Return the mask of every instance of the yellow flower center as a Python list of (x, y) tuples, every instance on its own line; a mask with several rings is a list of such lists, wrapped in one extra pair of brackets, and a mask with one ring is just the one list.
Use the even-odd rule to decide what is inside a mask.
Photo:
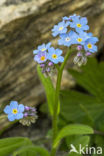
[(78, 38), (77, 41), (80, 42), (82, 41), (82, 38)]
[(12, 112), (13, 114), (17, 114), (18, 112), (18, 110), (17, 109), (13, 109)]
[(43, 48), (42, 50), (41, 48), (41, 51), (45, 51), (46, 49), (47, 48)]
[(81, 24), (77, 24), (77, 27), (81, 28), (83, 26)]
[(63, 27), (61, 27), (60, 26), (59, 31), (63, 30)]
[(41, 56), (40, 60), (43, 61), (45, 60), (45, 56)]
[(54, 53), (52, 56), (53, 59), (56, 59), (57, 57), (56, 53), (55, 55)]
[(91, 49), (92, 47), (92, 43), (91, 45), (90, 43), (86, 46)]

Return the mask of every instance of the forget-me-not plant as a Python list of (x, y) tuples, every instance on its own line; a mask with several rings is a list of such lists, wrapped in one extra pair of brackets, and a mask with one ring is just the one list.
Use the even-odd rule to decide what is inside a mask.
[[(87, 31), (89, 30), (88, 21), (86, 17), (77, 16), (76, 14), (75, 14), (68, 17), (66, 16), (61, 19), (63, 20), (53, 27), (52, 32), (53, 37), (59, 36), (58, 37), (58, 46), (64, 46), (68, 47), (68, 50), (64, 57), (63, 52), (59, 47), (55, 49), (56, 48), (52, 47), (51, 42), (47, 43), (48, 44), (43, 43), (43, 44), (38, 46), (36, 50), (33, 51), (34, 57), (34, 61), (37, 62), (39, 69), (39, 73), (44, 86), (46, 91), (47, 99), (50, 112), (52, 119), (52, 142), (53, 140), (50, 156), (56, 156), (57, 146), (62, 138), (66, 135), (66, 137), (69, 133), (68, 131), (69, 127), (67, 127), (58, 134), (58, 115), (60, 112), (60, 101), (59, 96), (62, 77), (63, 71), (71, 53), (77, 51), (77, 53), (75, 57), (74, 58), (73, 62), (79, 66), (84, 65), (87, 63), (87, 57), (91, 55), (93, 53), (97, 52), (97, 48), (96, 43), (98, 42), (98, 38), (93, 36), (93, 34)], [(5, 106), (4, 111), (7, 116), (9, 121), (20, 120), (18, 121), (24, 125), (28, 125), (28, 126), (32, 123), (34, 123), (37, 118), (36, 109), (32, 107), (26, 106), (22, 104), (18, 104), (18, 102), (16, 101), (12, 101), (9, 105)], [(51, 80), (49, 73), (53, 71), (56, 67), (57, 71), (57, 79), (56, 86), (54, 89), (54, 86)], [(87, 134), (86, 127), (85, 125), (85, 130), (83, 134)], [(74, 135), (73, 128), (69, 131)], [(44, 78), (44, 74), (48, 76)], [(88, 130), (88, 134), (90, 134), (89, 129)], [(51, 97), (49, 100), (49, 96)], [(80, 132), (80, 127), (79, 130)], [(67, 128), (67, 133), (66, 131)]]

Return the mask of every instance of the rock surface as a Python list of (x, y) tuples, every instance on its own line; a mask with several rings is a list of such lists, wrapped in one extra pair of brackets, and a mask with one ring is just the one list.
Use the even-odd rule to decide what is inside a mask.
[[(103, 35), (104, 31), (104, 1), (102, 0), (59, 0), (61, 1), (53, 0), (0, 0), (0, 62), (1, 60), (0, 67), (0, 105), (5, 105), (11, 100), (17, 100), (22, 103), (26, 105), (35, 105), (45, 100), (44, 91), (42, 86), (38, 78), (36, 70), (36, 64), (33, 60), (33, 55), (32, 51), (40, 44), (45, 43), (52, 41), (54, 45), (56, 42), (51, 35), (51, 30), (54, 24), (60, 21), (62, 17), (66, 15), (66, 16), (70, 15), (74, 13), (80, 14), (82, 16), (87, 16), (89, 21), (90, 29), (94, 34), (98, 36), (100, 40), (99, 45), (99, 51), (103, 48), (104, 39)], [(62, 84), (68, 86), (73, 86), (73, 79), (69, 77), (69, 83), (68, 81), (67, 74), (65, 74)]]

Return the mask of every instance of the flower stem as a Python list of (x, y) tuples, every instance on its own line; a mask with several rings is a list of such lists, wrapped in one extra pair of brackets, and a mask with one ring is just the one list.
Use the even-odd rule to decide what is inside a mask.
[[(55, 98), (54, 104), (53, 117), (52, 123), (53, 131), (53, 144), (55, 139), (56, 139), (57, 133), (57, 128), (58, 130), (57, 125), (58, 111), (58, 107), (59, 95), (61, 83), (62, 76), (63, 70), (66, 64), (72, 50), (68, 50), (68, 52), (66, 54), (64, 61), (61, 66), (59, 70), (58, 71), (57, 82), (56, 83)], [(53, 148), (52, 147), (51, 156), (55, 156), (56, 152), (56, 150), (57, 149)]]

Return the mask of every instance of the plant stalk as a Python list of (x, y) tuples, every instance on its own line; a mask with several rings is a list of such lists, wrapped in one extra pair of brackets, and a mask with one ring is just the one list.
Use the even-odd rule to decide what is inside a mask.
[[(66, 64), (72, 50), (68, 50), (68, 52), (66, 54), (64, 61), (61, 66), (59, 70), (58, 71), (57, 82), (56, 83), (55, 98), (54, 104), (53, 117), (52, 123), (53, 133), (53, 145), (54, 143), (55, 138), (56, 140), (57, 132), (57, 128), (58, 130), (57, 126), (58, 112), (58, 108), (59, 94), (60, 90), (61, 82), (63, 71), (64, 68)], [(53, 147), (52, 146), (51, 156), (55, 156), (56, 152), (56, 149)]]

